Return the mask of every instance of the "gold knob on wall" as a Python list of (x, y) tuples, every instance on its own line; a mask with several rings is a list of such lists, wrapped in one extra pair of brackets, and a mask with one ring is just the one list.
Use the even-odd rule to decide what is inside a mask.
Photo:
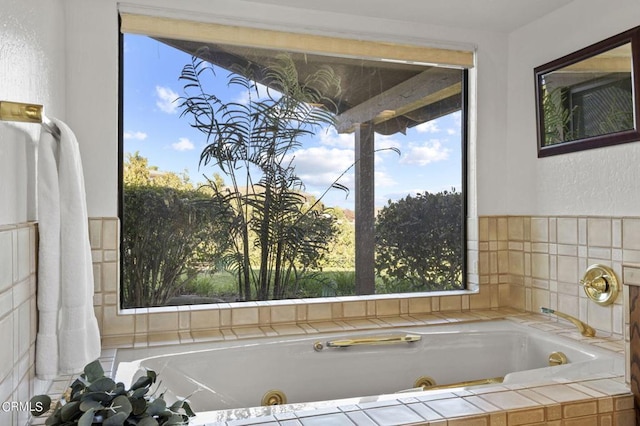
[(594, 264), (587, 269), (580, 283), (583, 287), (585, 292), (590, 299), (599, 304), (605, 306), (614, 303), (618, 295), (620, 289), (617, 277), (612, 269), (606, 265), (598, 264)]

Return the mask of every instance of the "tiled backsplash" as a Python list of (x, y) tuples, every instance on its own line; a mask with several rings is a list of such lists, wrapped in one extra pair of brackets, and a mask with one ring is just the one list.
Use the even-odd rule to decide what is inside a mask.
[(25, 424), (29, 416), (25, 409), (13, 408), (5, 404), (29, 401), (30, 396), (39, 391), (35, 377), (35, 343), (37, 323), (36, 300), (36, 249), (37, 227), (35, 223), (0, 226), (0, 335), (2, 339), (0, 346), (0, 403), (4, 404), (0, 410), (0, 425)]
[[(622, 280), (622, 262), (637, 262), (640, 256), (640, 218), (574, 217), (482, 217), (479, 221), (480, 250), (479, 267), (482, 278), (498, 282), (501, 305), (538, 313), (540, 306), (552, 308), (579, 318), (594, 327), (602, 333), (622, 336), (624, 328), (623, 301), (622, 292), (613, 305), (603, 307), (589, 300), (579, 284), (588, 266), (598, 263), (612, 267), (618, 278)], [(488, 271), (487, 279), (484, 271)]]
[(469, 291), (403, 296), (350, 297), (260, 302), (140, 309), (120, 311), (118, 290), (118, 218), (93, 218), (89, 220), (96, 281), (95, 307), (105, 344), (109, 346), (141, 346), (163, 342), (182, 342), (217, 336), (222, 337), (231, 330), (243, 333), (298, 332), (309, 322), (320, 324), (325, 321), (328, 327), (341, 322), (366, 325), (384, 318), (427, 315), (437, 312), (465, 311), (506, 307), (535, 312), (543, 305), (580, 318), (604, 333), (622, 336), (624, 323), (622, 296), (610, 307), (602, 307), (588, 300), (578, 283), (587, 267), (594, 263), (602, 263), (612, 267), (621, 278), (622, 261), (636, 261), (640, 259), (640, 230), (640, 218), (491, 216), (469, 220)]

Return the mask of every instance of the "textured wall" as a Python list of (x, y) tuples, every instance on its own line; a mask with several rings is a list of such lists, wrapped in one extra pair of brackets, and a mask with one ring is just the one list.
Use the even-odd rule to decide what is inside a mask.
[[(63, 10), (60, 1), (14, 0), (3, 0), (1, 5), (0, 22), (0, 100), (44, 104), (47, 114), (64, 118), (65, 99)], [(35, 219), (35, 147), (34, 140), (38, 138), (40, 130), (38, 125), (0, 122), (0, 201), (0, 225), (20, 223)]]

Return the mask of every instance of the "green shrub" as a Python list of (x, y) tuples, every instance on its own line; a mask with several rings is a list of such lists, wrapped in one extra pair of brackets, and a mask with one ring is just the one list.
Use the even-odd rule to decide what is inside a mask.
[(225, 232), (224, 215), (210, 202), (210, 198), (194, 190), (181, 190), (168, 187), (145, 185), (124, 185), (123, 243), (123, 307), (143, 307), (164, 305), (167, 301), (181, 292), (202, 270), (216, 264), (219, 254), (224, 247), (219, 245), (219, 241), (225, 241), (219, 236)]

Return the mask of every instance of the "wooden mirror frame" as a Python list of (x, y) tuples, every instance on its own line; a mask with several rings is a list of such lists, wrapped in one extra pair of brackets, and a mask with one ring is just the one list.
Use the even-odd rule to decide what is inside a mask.
[[(540, 66), (534, 69), (535, 79), (538, 156), (543, 157), (636, 141), (640, 141), (640, 26), (632, 29)], [(633, 119), (634, 125), (633, 129), (556, 143), (549, 145), (545, 145), (545, 129), (543, 103), (543, 77), (552, 72), (600, 54), (628, 43), (631, 43), (631, 65), (634, 115)]]

